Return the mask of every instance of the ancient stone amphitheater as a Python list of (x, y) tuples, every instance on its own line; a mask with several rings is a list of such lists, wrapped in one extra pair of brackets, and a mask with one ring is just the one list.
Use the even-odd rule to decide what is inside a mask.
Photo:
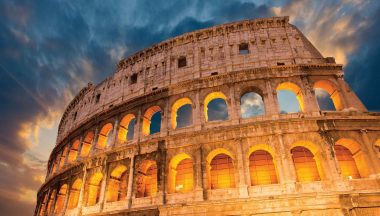
[[(287, 16), (229, 23), (184, 34), (152, 46), (120, 61), (114, 74), (96, 86), (91, 84), (81, 90), (68, 106), (60, 122), (56, 145), (50, 155), (46, 180), (39, 190), (35, 215), (287, 215), (380, 215), (380, 113), (369, 112), (343, 79), (343, 67), (331, 57), (324, 58), (296, 27), (290, 24)], [(242, 97), (249, 93), (255, 93), (263, 104), (264, 110), (248, 117), (242, 115)], [(292, 92), (300, 112), (286, 113), (280, 112), (279, 92), (285, 90)], [(215, 99), (225, 103), (228, 115), (225, 119), (210, 118), (211, 104)], [(316, 98), (316, 88), (328, 93), (334, 107), (334, 111), (323, 111)], [(179, 111), (186, 106), (191, 117), (186, 123), (179, 122)]]

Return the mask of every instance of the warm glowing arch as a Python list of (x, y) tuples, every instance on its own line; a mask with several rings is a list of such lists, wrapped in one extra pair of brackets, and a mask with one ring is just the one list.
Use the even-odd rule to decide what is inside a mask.
[(352, 154), (349, 149), (341, 145), (335, 145), (334, 148), (337, 161), (341, 170), (341, 174), (346, 178), (350, 179), (354, 178), (355, 179), (360, 178), (360, 175), (354, 159)]
[(70, 191), (69, 197), (68, 204), (67, 208), (69, 209), (73, 209), (77, 207), (79, 199), (80, 192), (82, 184), (82, 180), (79, 178), (77, 178), (72, 185)]
[(98, 136), (97, 147), (97, 148), (102, 149), (104, 149), (109, 141), (110, 137), (110, 134), (112, 134), (113, 125), (110, 123), (108, 123), (104, 125), (100, 131)]
[(192, 101), (188, 98), (180, 98), (182, 99), (178, 99), (172, 106), (171, 117), (172, 128), (175, 129), (177, 128), (177, 117), (178, 109), (185, 105), (192, 105)]
[(226, 102), (227, 106), (228, 109), (227, 98), (222, 92), (213, 92), (211, 93), (210, 93), (205, 97), (204, 102), (204, 113), (206, 122), (208, 122), (209, 117), (208, 116), (208, 105), (212, 100), (217, 99), (222, 99)]
[(55, 208), (54, 213), (61, 213), (63, 209), (66, 195), (67, 193), (67, 184), (65, 184), (61, 186), (57, 196), (55, 204)]
[(208, 182), (209, 188), (214, 189), (230, 188), (235, 187), (235, 173), (234, 162), (233, 164), (234, 159), (233, 155), (227, 150), (222, 148), (217, 148), (208, 154), (206, 158), (207, 164), (207, 169)]
[(250, 154), (249, 159), (249, 165), (251, 181), (251, 185), (253, 185), (277, 184), (278, 182), (278, 176), (275, 165), (275, 162), (272, 155), (268, 151), (262, 150), (255, 150)]
[(359, 143), (352, 139), (346, 138), (340, 138), (336, 143), (336, 145), (340, 145), (345, 147), (346, 148), (350, 151), (355, 162), (360, 175), (360, 177), (367, 177), (371, 174), (370, 173), (366, 158), (367, 157), (363, 152)]
[(92, 206), (98, 203), (99, 202), (100, 194), (100, 186), (103, 178), (103, 174), (99, 172), (96, 172), (98, 173), (93, 174), (90, 179), (88, 183), (88, 191), (87, 202), (87, 206)]
[[(160, 107), (158, 106), (153, 106), (149, 108), (148, 108), (145, 113), (143, 119), (142, 131), (145, 136), (150, 135), (150, 131), (151, 119), (154, 114), (162, 111)], [(161, 125), (161, 122), (160, 123)]]
[(91, 149), (91, 146), (93, 142), (94, 137), (94, 133), (92, 131), (88, 131), (82, 143), (81, 154), (82, 158), (83, 157), (89, 156), (88, 155)]
[(78, 139), (73, 142), (69, 152), (68, 158), (68, 162), (70, 163), (76, 160), (77, 159), (78, 151), (80, 143), (80, 140)]
[(137, 192), (136, 196), (137, 198), (144, 197), (152, 197), (157, 195), (157, 165), (155, 161), (151, 160), (146, 160), (144, 161), (143, 161), (139, 169), (139, 173), (136, 179), (137, 183)]
[(169, 193), (180, 192), (188, 192), (193, 190), (193, 166), (192, 159), (189, 155), (185, 153), (182, 153), (177, 155), (172, 158), (169, 164), (168, 179), (168, 187)]
[(341, 98), (342, 98), (340, 93), (338, 89), (334, 83), (328, 80), (320, 80), (314, 83), (314, 89), (319, 88), (324, 90), (329, 94), (331, 99), (333, 102), (335, 109), (338, 111), (343, 109), (342, 101)]
[(291, 149), (291, 152), (294, 165), (297, 177), (297, 181), (300, 182), (306, 182), (317, 181), (321, 180), (320, 173), (313, 153), (307, 148), (301, 145), (297, 145)]
[(123, 142), (127, 141), (128, 129), (130, 123), (135, 119), (135, 115), (131, 114), (128, 114), (124, 116), (120, 123), (120, 125), (118, 133), (118, 139), (120, 143), (125, 143)]
[(128, 177), (127, 168), (125, 165), (119, 165), (111, 172), (109, 181), (108, 182), (107, 190), (106, 195), (106, 201), (109, 202), (119, 201), (125, 199), (126, 197), (128, 181)]
[(283, 82), (277, 86), (276, 91), (286, 90), (290, 90), (291, 91), (295, 94), (299, 104), (300, 108), (301, 111), (304, 112), (304, 101), (302, 92), (300, 87), (295, 84), (291, 82)]
[(248, 160), (250, 156), (254, 151), (261, 150), (267, 151), (274, 159), (275, 157), (275, 153), (274, 148), (267, 144), (259, 143), (261, 144), (256, 144), (250, 147), (248, 151), (247, 158)]

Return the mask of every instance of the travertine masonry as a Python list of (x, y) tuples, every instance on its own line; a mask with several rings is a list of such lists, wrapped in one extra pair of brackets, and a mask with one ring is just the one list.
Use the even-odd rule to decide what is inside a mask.
[[(344, 80), (342, 67), (332, 57), (324, 58), (294, 25), (288, 24), (288, 16), (235, 22), (187, 33), (152, 46), (120, 61), (114, 74), (96, 86), (91, 84), (81, 90), (66, 109), (60, 122), (56, 145), (50, 156), (46, 180), (39, 190), (35, 215), (285, 215), (378, 215), (380, 208), (380, 114), (368, 111)], [(254, 92), (262, 96), (266, 114), (248, 118), (241, 118), (241, 96), (248, 92)], [(290, 90), (296, 94), (301, 109), (299, 113), (281, 114), (276, 93), (280, 90)], [(228, 119), (223, 121), (209, 121), (207, 111), (209, 102), (217, 98), (225, 100), (228, 108)], [(321, 111), (315, 96), (315, 88), (320, 88), (329, 93), (337, 111)], [(176, 119), (178, 107), (188, 104), (192, 106), (192, 124), (178, 129)], [(162, 115), (160, 132), (151, 134), (149, 126), (153, 115), (158, 112)], [(263, 170), (255, 164), (256, 158), (267, 157)], [(128, 138), (130, 122), (134, 122), (132, 139)], [(260, 183), (268, 178), (265, 173), (271, 173), (271, 183)], [(224, 161), (218, 170), (215, 160)]]

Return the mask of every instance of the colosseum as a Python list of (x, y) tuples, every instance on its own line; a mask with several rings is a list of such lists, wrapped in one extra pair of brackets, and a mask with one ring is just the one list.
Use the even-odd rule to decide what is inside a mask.
[[(324, 57), (293, 24), (289, 24), (289, 17), (274, 17), (229, 23), (187, 33), (167, 40), (138, 52), (119, 62), (114, 73), (98, 85), (89, 84), (79, 92), (67, 107), (60, 121), (56, 144), (49, 158), (46, 179), (38, 191), (35, 215), (166, 215), (262, 215), (302, 216), (315, 215), (380, 215), (380, 113), (369, 112), (344, 80), (343, 65), (335, 63), (334, 57)], [(290, 92), (298, 109), (288, 113), (282, 108), (281, 91)], [(261, 108), (247, 114), (243, 109), (247, 108), (244, 99), (248, 95), (253, 95)], [(325, 109), (317, 99), (317, 91), (324, 91), (333, 105), (333, 109)], [(224, 116), (214, 114), (216, 108), (224, 108)]]

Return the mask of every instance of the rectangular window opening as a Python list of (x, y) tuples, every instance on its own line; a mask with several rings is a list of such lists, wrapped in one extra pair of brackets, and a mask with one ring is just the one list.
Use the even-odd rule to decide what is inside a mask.
[(100, 100), (100, 98), (101, 94), (97, 94), (96, 97), (95, 103), (96, 102), (97, 104)]
[(248, 43), (243, 43), (239, 44), (239, 54), (242, 55), (249, 54)]
[(186, 57), (179, 57), (178, 60), (178, 68), (181, 68), (187, 66), (187, 64)]
[(130, 79), (130, 84), (134, 84), (137, 83), (138, 75), (139, 74), (133, 74)]

